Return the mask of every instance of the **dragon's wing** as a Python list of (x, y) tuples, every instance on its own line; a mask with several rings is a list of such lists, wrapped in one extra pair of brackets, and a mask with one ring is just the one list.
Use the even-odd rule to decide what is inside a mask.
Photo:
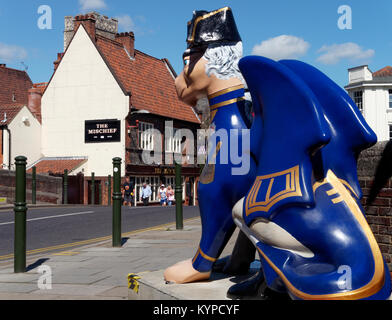
[[(252, 152), (259, 160), (257, 171), (258, 176), (276, 175), (293, 168), (298, 169), (298, 176), (294, 176), (298, 196), (285, 198), (271, 208), (271, 212), (288, 203), (306, 205), (313, 205), (312, 172), (311, 154), (321, 147), (329, 142), (331, 136), (330, 128), (325, 119), (319, 101), (303, 80), (285, 65), (260, 56), (247, 56), (240, 60), (239, 67), (246, 81), (250, 91), (254, 108), (255, 116), (251, 129), (251, 146)], [(294, 181), (293, 186), (286, 184), (292, 189), (294, 188)], [(273, 195), (268, 192), (268, 197)], [(274, 179), (276, 184), (278, 179)]]
[(348, 182), (355, 192), (356, 196), (360, 199), (362, 195), (361, 189), (358, 183), (357, 174), (357, 158), (360, 152), (374, 144), (377, 140), (376, 135), (367, 123), (356, 105), (345, 91), (323, 73), (314, 67), (306, 63), (294, 60), (283, 60), (278, 62), (286, 66), (296, 73), (307, 85), (312, 91), (317, 98), (321, 105), (324, 115), (331, 130), (331, 141), (323, 148), (319, 151), (325, 176), (328, 170), (332, 170), (338, 177)]

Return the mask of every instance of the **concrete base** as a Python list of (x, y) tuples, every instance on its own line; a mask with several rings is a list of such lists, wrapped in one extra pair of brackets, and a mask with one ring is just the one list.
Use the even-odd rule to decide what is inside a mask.
[(163, 275), (165, 270), (160, 270), (152, 272), (147, 272), (137, 275), (141, 278), (137, 280), (139, 284), (138, 290), (129, 289), (128, 294), (128, 299), (131, 300), (231, 300), (225, 296), (229, 288), (233, 285), (246, 279), (255, 273), (260, 267), (259, 261), (255, 261), (251, 266), (249, 274), (244, 276), (230, 276), (218, 273), (213, 273), (208, 281), (184, 284), (166, 284)]

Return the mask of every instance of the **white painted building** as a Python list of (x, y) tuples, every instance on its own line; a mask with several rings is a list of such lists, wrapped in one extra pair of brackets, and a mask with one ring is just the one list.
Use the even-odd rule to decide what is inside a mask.
[[(97, 176), (107, 176), (113, 172), (112, 158), (116, 157), (125, 158), (125, 134), (120, 134), (120, 141), (116, 142), (85, 143), (85, 121), (115, 119), (120, 121), (120, 132), (125, 133), (125, 119), (129, 111), (129, 96), (125, 95), (122, 89), (116, 80), (84, 27), (80, 27), (75, 34), (51, 79), (43, 95), (41, 104), (42, 122), (42, 153), (47, 157), (72, 157), (76, 156), (89, 158), (83, 169), (85, 175), (90, 176), (92, 171)], [(125, 171), (125, 165), (123, 161), (121, 171)]]
[(40, 146), (41, 140), (41, 126), (39, 122), (29, 109), (25, 106), (15, 105), (11, 105), (0, 107), (0, 129), (2, 133), (0, 136), (1, 137), (0, 146), (1, 146), (0, 155), (1, 162), (0, 167), (4, 169), (15, 170), (15, 157), (19, 156), (23, 156), (27, 157), (27, 167), (42, 157)]
[(388, 66), (376, 72), (372, 72), (367, 65), (364, 65), (349, 69), (349, 84), (345, 88), (348, 92), (350, 96), (358, 106), (367, 122), (377, 135), (379, 141), (383, 141), (392, 139), (392, 67)]

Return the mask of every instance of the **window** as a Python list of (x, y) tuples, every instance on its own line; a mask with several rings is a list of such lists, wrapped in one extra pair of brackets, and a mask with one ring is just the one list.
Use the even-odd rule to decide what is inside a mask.
[(389, 90), (389, 108), (391, 108), (392, 110), (392, 90)]
[(389, 128), (389, 139), (392, 140), (392, 126), (390, 123)]
[[(135, 200), (136, 198), (135, 206), (137, 202), (138, 203), (142, 203), (140, 198), (141, 196), (143, 183), (146, 182), (150, 185), (152, 193), (149, 200), (151, 202), (158, 202), (158, 191), (161, 184), (164, 183), (166, 187), (169, 185), (174, 189), (175, 185), (175, 178), (176, 177), (172, 176), (165, 177), (165, 181), (161, 181), (161, 178), (157, 176), (135, 176), (137, 177), (133, 177), (133, 181), (135, 181)], [(181, 178), (182, 184), (183, 200), (184, 196), (185, 192), (184, 193), (185, 186), (184, 181), (184, 177)]]
[(357, 106), (362, 113), (363, 111), (363, 91), (354, 91), (353, 98), (354, 96), (354, 101)]
[(143, 149), (144, 150), (153, 150), (154, 142), (153, 133), (152, 129), (154, 128), (153, 124), (144, 122), (139, 122), (139, 147)]
[(181, 151), (181, 137), (176, 136), (177, 129), (174, 129), (173, 135), (167, 135), (165, 138), (165, 151), (168, 152), (180, 153)]

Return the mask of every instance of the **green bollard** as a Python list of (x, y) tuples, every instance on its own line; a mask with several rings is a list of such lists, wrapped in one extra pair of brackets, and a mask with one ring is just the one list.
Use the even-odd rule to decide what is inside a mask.
[(108, 204), (110, 207), (111, 203), (111, 195), (112, 197), (111, 192), (111, 175), (108, 175)]
[(36, 168), (34, 165), (32, 168), (32, 204), (36, 204)]
[(66, 168), (64, 171), (63, 183), (63, 187), (64, 201), (63, 201), (66, 206), (68, 203), (68, 171)]
[(183, 229), (183, 215), (182, 194), (181, 173), (181, 164), (175, 162), (175, 191), (176, 211), (176, 229)]
[(93, 171), (91, 174), (91, 204), (94, 205), (95, 203), (95, 174)]
[(115, 157), (117, 158), (113, 158), (113, 204), (112, 227), (112, 247), (121, 247), (121, 201), (122, 197), (121, 190), (121, 158)]
[(14, 272), (17, 273), (26, 272), (26, 214), (27, 210), (26, 201), (26, 168), (27, 158), (23, 156), (19, 156), (15, 158), (16, 172), (16, 185), (15, 196), (14, 211), (15, 215), (14, 248)]

